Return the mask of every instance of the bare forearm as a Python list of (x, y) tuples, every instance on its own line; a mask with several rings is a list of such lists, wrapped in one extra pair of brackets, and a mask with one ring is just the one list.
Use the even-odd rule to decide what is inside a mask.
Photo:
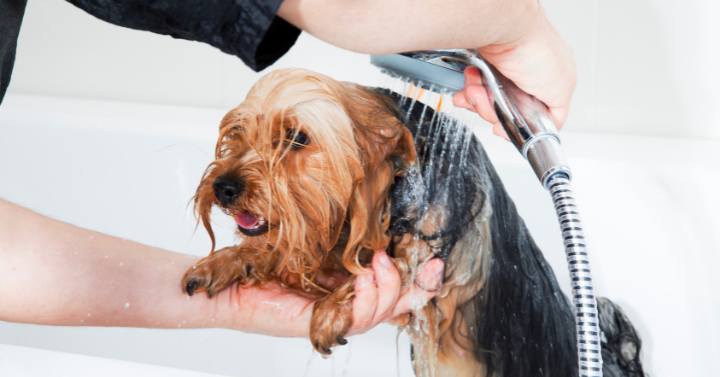
[(544, 16), (536, 0), (339, 0), (285, 0), (278, 14), (289, 22), (323, 40), (343, 48), (364, 53), (384, 53), (426, 49), (449, 48), (467, 48), (510, 43), (522, 38), (540, 22), (544, 22)]
[[(50, 219), (0, 199), (0, 320), (53, 325), (152, 327), (169, 328), (220, 327), (278, 336), (307, 336), (314, 301), (272, 283), (257, 287), (234, 286), (209, 299), (204, 295), (186, 296), (180, 288), (181, 277), (196, 259), (190, 256), (170, 252), (90, 231)], [(366, 331), (381, 322), (410, 310), (411, 306), (428, 300), (437, 293), (414, 287), (401, 294), (400, 276), (390, 261), (376, 264), (381, 252), (375, 255), (372, 272), (364, 276), (369, 283), (355, 288), (354, 312), (356, 323), (351, 330), (355, 333)], [(425, 265), (418, 276), (425, 276), (423, 286), (434, 287), (440, 284), (442, 276), (442, 264), (438, 259)], [(378, 297), (394, 297), (395, 300), (382, 300), (382, 306)]]
[(182, 274), (196, 259), (190, 256), (170, 252), (105, 235), (46, 218), (30, 211), (0, 200), (0, 320), (46, 324), (151, 327), (198, 327), (221, 326), (221, 323), (215, 323), (216, 307), (201, 297), (190, 298), (182, 294), (179, 284)]

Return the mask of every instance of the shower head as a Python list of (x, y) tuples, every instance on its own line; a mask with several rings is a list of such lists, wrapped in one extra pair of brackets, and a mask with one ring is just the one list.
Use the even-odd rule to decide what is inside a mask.
[(371, 57), (371, 63), (379, 67), (388, 75), (410, 81), (415, 85), (433, 91), (441, 93), (450, 93), (461, 91), (464, 86), (463, 70), (467, 65), (456, 60), (445, 59), (445, 55), (440, 54), (436, 51), (425, 51), (399, 54), (377, 55)]
[(452, 93), (462, 90), (464, 86), (464, 69), (469, 66), (477, 67), (481, 73), (498, 118), (509, 138), (523, 156), (529, 161), (541, 183), (547, 188), (551, 177), (559, 173), (569, 177), (570, 171), (559, 148), (560, 140), (554, 123), (548, 109), (542, 102), (518, 88), (514, 83), (505, 77), (472, 50), (460, 49), (418, 51), (400, 54), (372, 56), (371, 63), (379, 67), (387, 74), (403, 79), (423, 88), (440, 93)]

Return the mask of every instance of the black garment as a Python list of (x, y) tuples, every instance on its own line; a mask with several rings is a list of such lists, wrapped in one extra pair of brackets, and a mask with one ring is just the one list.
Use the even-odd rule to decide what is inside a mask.
[(15, 58), (16, 47), (18, 35), (27, 0), (0, 0), (0, 104), (1, 104), (9, 83)]
[(301, 31), (275, 15), (282, 0), (124, 0), (67, 0), (72, 4), (103, 20), (120, 26), (169, 35), (175, 38), (204, 42), (216, 47), (227, 53), (240, 57), (250, 68), (259, 71), (271, 64), (286, 52), (294, 43)]
[[(267, 67), (288, 51), (300, 34), (300, 30), (275, 15), (283, 0), (91, 0), (67, 0), (72, 4), (103, 20), (120, 26), (168, 35), (177, 38), (207, 43), (229, 54), (238, 56), (252, 69), (258, 71)], [(14, 56), (15, 41), (26, 0), (0, 0), (0, 58), (10, 51), (10, 55)], [(2, 62), (3, 90), (7, 85), (12, 67), (12, 58), (8, 63)], [(6, 36), (4, 30), (6, 22), (5, 7), (15, 4), (14, 11), (8, 13), (13, 34)], [(12, 49), (7, 49), (5, 45), (6, 38)]]

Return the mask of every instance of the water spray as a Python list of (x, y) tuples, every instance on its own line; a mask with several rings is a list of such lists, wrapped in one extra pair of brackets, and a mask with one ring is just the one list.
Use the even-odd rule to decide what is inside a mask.
[(495, 112), (510, 140), (530, 164), (541, 183), (551, 193), (560, 225), (571, 279), (576, 329), (578, 367), (579, 377), (602, 377), (601, 334), (598, 321), (597, 307), (592, 285), (591, 271), (583, 230), (571, 185), (571, 171), (563, 155), (556, 127), (546, 106), (539, 100), (523, 91), (473, 51), (462, 49), (422, 51), (399, 54), (371, 56), (371, 63), (381, 68), (387, 74), (407, 80), (422, 88), (442, 94), (460, 91), (464, 88), (463, 70), (469, 66), (477, 67), (481, 72), (484, 84), (489, 92)]

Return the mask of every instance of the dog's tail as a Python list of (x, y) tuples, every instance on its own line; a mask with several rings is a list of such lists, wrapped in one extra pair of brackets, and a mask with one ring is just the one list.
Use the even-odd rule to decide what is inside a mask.
[(645, 373), (641, 364), (640, 355), (642, 344), (636, 330), (624, 312), (618, 305), (606, 298), (601, 297), (597, 300), (601, 330), (603, 335), (602, 340), (602, 349), (604, 377), (644, 377)]

